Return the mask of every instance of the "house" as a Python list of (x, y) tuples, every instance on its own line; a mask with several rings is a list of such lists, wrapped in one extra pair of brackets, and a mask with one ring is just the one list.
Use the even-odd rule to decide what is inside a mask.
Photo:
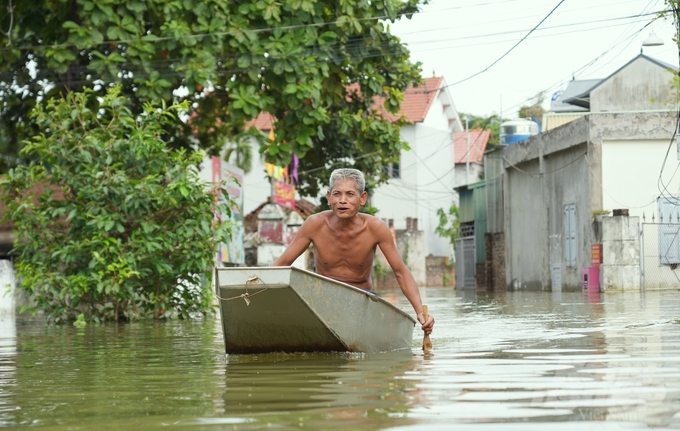
[(464, 184), (455, 188), (459, 196), (459, 223), (460, 229), (455, 248), (456, 256), (456, 286), (461, 289), (467, 289), (484, 288), (486, 283), (486, 257), (485, 234), (487, 230), (487, 221), (486, 182), (482, 180), (474, 183)]
[(456, 259), (456, 286), (462, 289), (471, 289), (486, 284), (485, 269), (486, 253), (485, 249), (486, 217), (486, 187), (484, 167), (484, 154), (492, 132), (488, 129), (475, 128), (475, 129), (454, 133), (454, 149), (456, 184), (454, 188), (459, 198), (459, 217), (460, 231), (455, 245)]
[(555, 128), (584, 116), (589, 112), (588, 108), (565, 102), (565, 100), (569, 100), (587, 92), (600, 83), (602, 79), (588, 79), (586, 80), (572, 80), (563, 91), (557, 91), (552, 97), (549, 111), (543, 115), (542, 126), (544, 132)]
[(484, 156), (491, 134), (491, 130), (487, 129), (475, 128), (454, 133), (455, 186), (458, 186), (476, 183), (484, 178)]
[(424, 255), (451, 256), (451, 246), (447, 239), (435, 235), (435, 229), (438, 225), (437, 208), (448, 209), (452, 203), (457, 203), (457, 196), (453, 189), (456, 184), (455, 173), (453, 136), (457, 132), (463, 132), (463, 126), (444, 78), (440, 77), (426, 78), (423, 85), (409, 88), (405, 93), (400, 112), (411, 122), (401, 128), (401, 137), (410, 145), (410, 150), (401, 152), (399, 163), (389, 167), (390, 180), (376, 189), (370, 198), (371, 204), (379, 210), (377, 217), (394, 220), (394, 229), (406, 230), (406, 218), (417, 219), (423, 235)]
[[(641, 54), (605, 78), (562, 101), (589, 110), (582, 117), (513, 145), (499, 148), (486, 156), (487, 181), (487, 235), (493, 235), (492, 248), (504, 248), (504, 275), (497, 273), (493, 277), (502, 277), (508, 289), (553, 290), (581, 290), (584, 279), (584, 270), (592, 265), (593, 244), (601, 244), (604, 251), (599, 277), (602, 290), (638, 290), (647, 275), (644, 260), (648, 250), (641, 251), (640, 222), (656, 214), (661, 201), (674, 201), (680, 190), (673, 175), (677, 165), (674, 136), (677, 125), (678, 93), (671, 88), (674, 67)], [(680, 261), (680, 240), (672, 246), (678, 248), (678, 261), (667, 260), (665, 266), (659, 260), (662, 233), (652, 232), (644, 247), (653, 247), (651, 254), (657, 256), (648, 268), (661, 267), (659, 278), (668, 281), (657, 285), (680, 284), (672, 272)], [(677, 225), (668, 237), (679, 237)], [(615, 217), (602, 216), (608, 211), (614, 211)]]
[[(405, 91), (399, 114), (405, 116), (410, 123), (401, 128), (401, 138), (409, 144), (411, 150), (402, 152), (399, 162), (385, 167), (391, 178), (388, 183), (376, 188), (370, 197), (370, 204), (378, 209), (377, 217), (394, 220), (394, 229), (407, 231), (406, 218), (418, 219), (420, 228), (423, 232), (424, 255), (451, 256), (451, 247), (447, 240), (435, 235), (434, 230), (438, 223), (436, 212), (438, 208), (447, 208), (458, 199), (453, 190), (455, 179), (453, 134), (464, 130), (443, 76), (424, 78), (424, 83), (416, 87), (410, 87)], [(250, 213), (271, 196), (271, 187), (266, 173), (263, 157), (253, 157), (253, 168), (243, 178), (244, 200), (244, 214)], [(489, 138), (471, 133), (472, 148), (469, 155), (472, 176), (478, 175), (481, 154)], [(251, 123), (265, 132), (271, 130), (273, 119), (269, 114), (262, 114)], [(386, 112), (385, 117), (395, 120), (399, 117)], [(425, 274), (423, 261), (423, 270), (414, 272)], [(461, 160), (466, 160), (463, 153)]]

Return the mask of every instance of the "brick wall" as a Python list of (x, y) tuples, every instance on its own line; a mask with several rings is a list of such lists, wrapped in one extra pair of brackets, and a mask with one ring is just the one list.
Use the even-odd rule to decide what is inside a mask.
[(438, 286), (455, 286), (455, 267), (451, 265), (448, 257), (430, 255), (426, 257), (426, 285), (431, 287)]
[(484, 262), (475, 263), (475, 287), (477, 291), (491, 291), (490, 287), (487, 283), (487, 269), (488, 265)]
[(485, 268), (485, 285), (487, 290), (492, 291), (505, 291), (507, 287), (505, 276), (505, 255), (504, 232), (496, 233), (485, 233), (485, 240), (486, 257)]

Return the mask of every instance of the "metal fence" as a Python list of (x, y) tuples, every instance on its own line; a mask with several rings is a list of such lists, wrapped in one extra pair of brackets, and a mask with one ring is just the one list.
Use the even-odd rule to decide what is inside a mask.
[(642, 288), (648, 290), (659, 290), (680, 289), (680, 223), (672, 222), (670, 223), (642, 223), (640, 250), (640, 271)]
[(459, 237), (456, 241), (456, 285), (463, 289), (475, 289), (475, 239), (473, 235), (461, 238)]

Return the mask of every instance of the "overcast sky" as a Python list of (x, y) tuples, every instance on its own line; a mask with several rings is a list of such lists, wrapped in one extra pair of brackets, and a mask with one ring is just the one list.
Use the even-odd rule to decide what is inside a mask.
[[(662, 46), (644, 47), (644, 54), (673, 65), (678, 66), (678, 46), (673, 42), (674, 26), (670, 19), (657, 19), (656, 12), (665, 9), (663, 0), (431, 0), (420, 13), (391, 25), (392, 32), (408, 45), (414, 61), (423, 62), (423, 76), (444, 76), (458, 111), (483, 116), (501, 112), (504, 117), (515, 118), (520, 106), (533, 103), (537, 95), (543, 91), (546, 101), (542, 104), (547, 110), (553, 92), (565, 88), (571, 78), (582, 79), (605, 78), (639, 54), (642, 43), (653, 30), (666, 43)], [(533, 29), (540, 23), (539, 27), (497, 63), (490, 67)]]

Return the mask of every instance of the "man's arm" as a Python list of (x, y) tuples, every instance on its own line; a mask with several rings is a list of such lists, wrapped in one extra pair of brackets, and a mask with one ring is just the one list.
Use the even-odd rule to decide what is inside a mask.
[(310, 216), (302, 225), (291, 243), (276, 261), (271, 266), (290, 266), (309, 246), (312, 241), (311, 233), (313, 232), (314, 216)]
[(426, 322), (424, 318), (422, 302), (417, 284), (411, 272), (404, 263), (395, 244), (391, 232), (383, 222), (377, 220), (378, 245), (393, 271), (402, 291), (411, 304), (417, 315), (418, 320), (422, 325), (423, 331), (427, 334), (431, 334), (434, 324), (434, 318), (430, 315)]

